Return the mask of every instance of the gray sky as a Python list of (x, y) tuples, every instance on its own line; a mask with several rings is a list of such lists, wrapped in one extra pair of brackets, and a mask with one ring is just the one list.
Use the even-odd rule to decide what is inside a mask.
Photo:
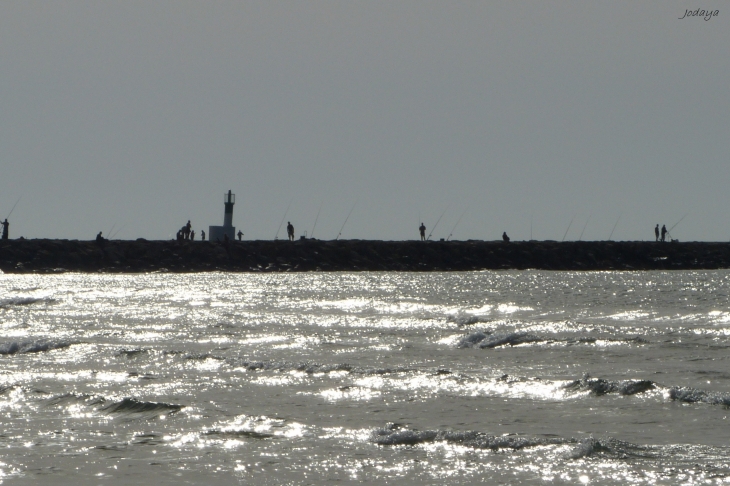
[(567, 240), (577, 240), (590, 215), (582, 240), (606, 240), (619, 217), (613, 240), (650, 240), (655, 223), (669, 227), (688, 214), (672, 233), (679, 240), (730, 241), (730, 8), (728, 2), (707, 1), (702, 8), (720, 11), (718, 17), (677, 19), (698, 5), (675, 1), (397, 1), (90, 1), (0, 2), (0, 220), (22, 196), (10, 220), (11, 237), (92, 239), (98, 231), (120, 230), (116, 238), (168, 239), (190, 218), (196, 231), (223, 223), (223, 194), (230, 188), (237, 196), (233, 222), (251, 239), (272, 239), (291, 199), (288, 217), (299, 232), (311, 230), (321, 205), (314, 237), (333, 240), (356, 202), (341, 238), (416, 239), (419, 217), (429, 229), (446, 210), (432, 237), (447, 237), (463, 212), (453, 239), (498, 239), (504, 230), (516, 241), (533, 238), (561, 240), (574, 216)]

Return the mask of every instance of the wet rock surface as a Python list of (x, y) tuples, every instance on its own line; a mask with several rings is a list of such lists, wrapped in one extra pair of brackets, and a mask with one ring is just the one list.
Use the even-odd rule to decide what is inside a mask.
[(141, 239), (133, 241), (113, 240), (100, 245), (93, 241), (36, 239), (32, 240), (7, 240), (0, 243), (0, 270), (6, 273), (104, 272), (109, 273), (228, 271), (249, 272), (316, 271), (463, 271), (492, 269), (597, 270), (661, 270), (730, 268), (730, 243), (692, 242), (683, 243), (629, 242), (571, 242), (535, 241), (506, 243), (499, 241), (397, 241), (351, 240), (325, 241), (318, 240), (278, 241), (233, 241), (226, 245), (205, 241), (149, 241)]

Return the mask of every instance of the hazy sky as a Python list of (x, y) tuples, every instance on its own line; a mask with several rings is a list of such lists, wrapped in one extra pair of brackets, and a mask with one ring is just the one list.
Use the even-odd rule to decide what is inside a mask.
[[(652, 240), (655, 223), (671, 225), (688, 215), (671, 233), (680, 240), (730, 241), (730, 4), (726, 2), (636, 1), (339, 1), (30, 1), (0, 2), (0, 220), (22, 196), (10, 219), (10, 237), (92, 239), (98, 231), (117, 233), (116, 238), (167, 239), (190, 218), (195, 231), (223, 223), (223, 193), (230, 189), (237, 195), (233, 222), (250, 239), (273, 239), (290, 201), (287, 217), (299, 233), (311, 230), (321, 206), (314, 238), (334, 239), (353, 205), (342, 239), (417, 239), (419, 219), (430, 229), (445, 210), (432, 238), (446, 238), (463, 213), (453, 239), (499, 239), (503, 230), (518, 241), (532, 238), (561, 240), (573, 217), (566, 240), (593, 240), (606, 240), (619, 217), (613, 240)], [(679, 17), (699, 7), (720, 12), (709, 20)]]

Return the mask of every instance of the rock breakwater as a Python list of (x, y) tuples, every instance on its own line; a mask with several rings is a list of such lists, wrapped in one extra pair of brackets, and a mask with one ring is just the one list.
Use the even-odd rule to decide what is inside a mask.
[(142, 239), (133, 241), (113, 240), (100, 245), (93, 241), (36, 239), (32, 240), (7, 240), (0, 243), (0, 270), (6, 273), (105, 272), (110, 273), (228, 271), (247, 272), (318, 271), (457, 271), (513, 269), (574, 270), (662, 270), (730, 268), (730, 243), (692, 242), (683, 243), (629, 242), (573, 242), (533, 241), (504, 243), (500, 241), (380, 241), (372, 240), (233, 241), (226, 245), (205, 241), (149, 241)]

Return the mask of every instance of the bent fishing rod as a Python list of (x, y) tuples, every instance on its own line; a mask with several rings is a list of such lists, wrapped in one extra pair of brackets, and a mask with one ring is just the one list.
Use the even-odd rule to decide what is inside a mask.
[(294, 198), (290, 199), (289, 203), (282, 219), (276, 233), (275, 240), (277, 240), (280, 229), (283, 224), (283, 222), (286, 218), (286, 216), (293, 200), (293, 199)]
[(309, 237), (312, 238), (313, 238), (314, 232), (314, 228), (315, 230), (316, 226), (322, 207), (323, 203), (321, 204), (316, 217), (315, 220), (314, 224)]
[(591, 213), (586, 221), (585, 226), (584, 224), (583, 230), (582, 230), (578, 241), (581, 241), (583, 235), (588, 223), (589, 222), (592, 215), (592, 213)]
[(467, 207), (461, 215), (452, 229), (449, 235), (446, 240), (448, 242), (453, 234), (453, 232), (456, 228), (461, 220), (468, 209), (468, 205)]
[(22, 194), (17, 200), (16, 202), (11, 209), (10, 213), (8, 215), (5, 219), (7, 220), (12, 214), (17, 205), (22, 197)]
[(609, 236), (608, 241), (611, 241), (611, 238), (614, 231), (622, 215), (620, 214)]
[(111, 234), (108, 239), (112, 240), (111, 239), (113, 238), (121, 231), (125, 228), (127, 224), (125, 223), (124, 225), (115, 232), (113, 233), (115, 234)]
[(671, 234), (671, 230), (673, 230), (678, 224), (682, 222), (682, 220), (688, 215), (686, 214), (676, 223), (668, 230), (667, 229), (667, 234), (671, 235), (670, 236), (670, 239), (672, 239)]
[(569, 230), (576, 215), (574, 214), (573, 218), (571, 220), (565, 233), (564, 232), (563, 240), (562, 238), (561, 242), (565, 240), (565, 236), (566, 237)]
[(355, 203), (348, 214), (337, 236), (335, 240), (338, 240), (347, 222), (357, 203), (357, 200)]
[(438, 224), (447, 210), (448, 210), (449, 206), (447, 206), (447, 208), (443, 211), (441, 215), (436, 222), (433, 227), (431, 231), (426, 239), (427, 241), (430, 240), (430, 239)]

